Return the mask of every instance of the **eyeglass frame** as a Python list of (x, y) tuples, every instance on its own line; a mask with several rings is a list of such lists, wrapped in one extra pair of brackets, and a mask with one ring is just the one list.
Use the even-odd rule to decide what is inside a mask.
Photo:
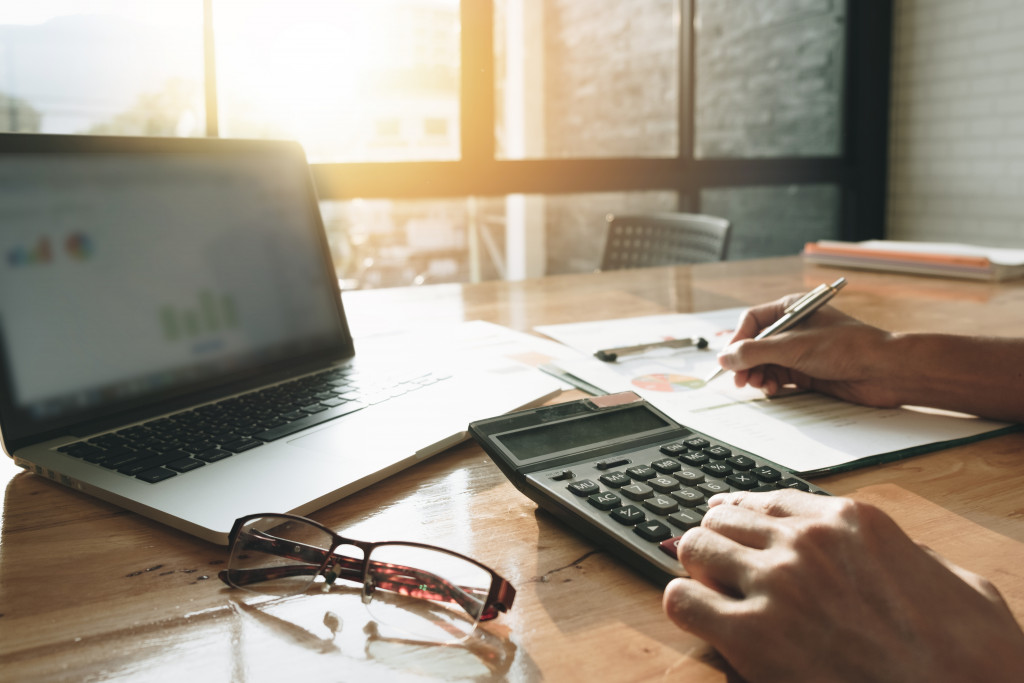
[[(489, 567), (474, 559), (452, 550), (432, 545), (409, 541), (364, 542), (348, 538), (313, 520), (302, 516), (285, 513), (257, 513), (237, 518), (229, 534), (229, 555), (233, 553), (243, 527), (253, 520), (265, 517), (307, 523), (321, 530), (331, 538), (331, 546), (325, 549), (289, 541), (262, 532), (267, 538), (262, 541), (271, 544), (287, 542), (291, 548), (289, 552), (274, 551), (267, 554), (306, 562), (305, 566), (298, 565), (247, 569), (222, 569), (217, 576), (229, 587), (247, 590), (247, 585), (276, 579), (307, 575), (313, 567), (311, 586), (317, 577), (322, 575), (331, 587), (338, 578), (359, 583), (363, 588), (363, 601), (367, 603), (377, 587), (400, 594), (428, 601), (457, 604), (481, 622), (492, 620), (512, 607), (516, 591), (510, 583)], [(371, 555), (375, 548), (395, 545), (406, 546), (436, 551), (462, 559), (486, 571), (492, 579), (480, 613), (477, 617), (465, 604), (466, 599), (478, 600), (479, 590), (453, 585), (443, 578), (412, 567), (389, 565), (381, 570), (394, 578), (395, 568), (414, 575), (415, 584), (368, 582)], [(341, 545), (351, 545), (363, 551), (363, 559), (358, 559), (335, 552)], [(244, 572), (253, 579), (248, 580), (232, 580), (241, 578), (232, 572)], [(424, 590), (423, 586), (435, 589), (435, 593)], [(314, 560), (304, 556), (308, 553)], [(296, 548), (303, 552), (295, 553)]]

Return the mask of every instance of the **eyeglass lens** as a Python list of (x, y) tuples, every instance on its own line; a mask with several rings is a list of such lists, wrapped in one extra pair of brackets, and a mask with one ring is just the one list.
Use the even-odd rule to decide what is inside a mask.
[(241, 528), (231, 550), (228, 567), (228, 577), (233, 586), (256, 592), (281, 596), (295, 595), (306, 591), (317, 580), (334, 538), (322, 529), (305, 521), (273, 516), (252, 519)]
[[(491, 581), (491, 573), (466, 559), (437, 548), (424, 548), (401, 543), (386, 543), (372, 548), (366, 574), (363, 578), (363, 602), (385, 637), (409, 638), (441, 643), (456, 642), (465, 638), (475, 630), (484, 606)], [(233, 586), (260, 593), (281, 596), (301, 594), (316, 582), (322, 584), (325, 580), (321, 571), (352, 581), (359, 581), (362, 562), (358, 548), (346, 544), (324, 565), (334, 536), (309, 522), (282, 517), (265, 516), (248, 521), (240, 530), (231, 549), (227, 576)]]
[(371, 551), (366, 584), (373, 587), (369, 600), (363, 599), (376, 623), (395, 629), (396, 633), (392, 634), (385, 630), (384, 634), (399, 637), (404, 634), (434, 642), (455, 642), (468, 636), (475, 630), (484, 606), (491, 580), (490, 573), (472, 562), (439, 549), (423, 548), (395, 543), (378, 546)]

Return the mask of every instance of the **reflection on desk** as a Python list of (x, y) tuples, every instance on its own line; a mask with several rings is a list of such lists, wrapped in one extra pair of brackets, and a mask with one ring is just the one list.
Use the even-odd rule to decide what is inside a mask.
[[(516, 606), (466, 644), (445, 648), (377, 638), (362, 606), (349, 595), (312, 595), (265, 604), (242, 602), (216, 579), (228, 551), (0, 462), (0, 484), (4, 493), (0, 549), (0, 656), (5, 680), (102, 680), (277, 681), (300, 677), (310, 680), (640, 680), (725, 681), (726, 665), (704, 642), (676, 629), (661, 612), (661, 590), (569, 531), (515, 490), (479, 448), (467, 442), (309, 516), (356, 538), (416, 540), (453, 549), (485, 562), (517, 588)], [(372, 330), (372, 320), (486, 320), (525, 331), (539, 325), (750, 305), (850, 273), (804, 265), (795, 257), (545, 278), (526, 282), (356, 292), (344, 295), (356, 329)], [(834, 494), (862, 497), (890, 512), (912, 534), (960, 564), (992, 578), (1020, 620), (1024, 615), (1024, 517), (1020, 513), (1020, 491), (1024, 489), (1024, 434), (1018, 433), (814, 481)], [(859, 272), (845, 291), (840, 308), (881, 327), (961, 333), (1024, 334), (1024, 282), (985, 283)]]

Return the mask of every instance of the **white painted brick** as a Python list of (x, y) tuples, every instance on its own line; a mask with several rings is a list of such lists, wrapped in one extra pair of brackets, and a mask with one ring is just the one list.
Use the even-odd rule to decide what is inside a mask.
[(1024, 246), (1024, 2), (1013, 0), (896, 0), (894, 16), (892, 103), (890, 122), (890, 177), (887, 235), (895, 239), (968, 241), (983, 244)]

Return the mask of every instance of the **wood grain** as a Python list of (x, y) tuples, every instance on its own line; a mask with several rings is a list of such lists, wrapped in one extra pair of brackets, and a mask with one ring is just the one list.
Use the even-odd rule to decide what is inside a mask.
[[(0, 544), (0, 681), (164, 680), (221, 681), (338, 680), (655, 680), (722, 681), (731, 678), (723, 661), (701, 641), (675, 629), (660, 610), (661, 590), (564, 528), (513, 488), (479, 448), (467, 442), (316, 513), (312, 517), (357, 539), (416, 539), (460, 550), (492, 566), (519, 589), (515, 605), (464, 646), (441, 647), (387, 640), (375, 634), (359, 598), (347, 592), (256, 603), (223, 586), (216, 576), (226, 559), (226, 550), (0, 463), (3, 498)], [(543, 278), (522, 282), (355, 292), (344, 296), (356, 337), (397, 324), (417, 325), (483, 319), (526, 331), (543, 324), (751, 305), (846, 275), (851, 282), (834, 304), (847, 312), (890, 329), (1024, 335), (1024, 283), (995, 284), (851, 271), (803, 265), (797, 258), (786, 258)], [(995, 582), (1020, 620), (1024, 616), (1024, 434), (1019, 433), (817, 480), (832, 493), (861, 497), (885, 508), (916, 537)]]

